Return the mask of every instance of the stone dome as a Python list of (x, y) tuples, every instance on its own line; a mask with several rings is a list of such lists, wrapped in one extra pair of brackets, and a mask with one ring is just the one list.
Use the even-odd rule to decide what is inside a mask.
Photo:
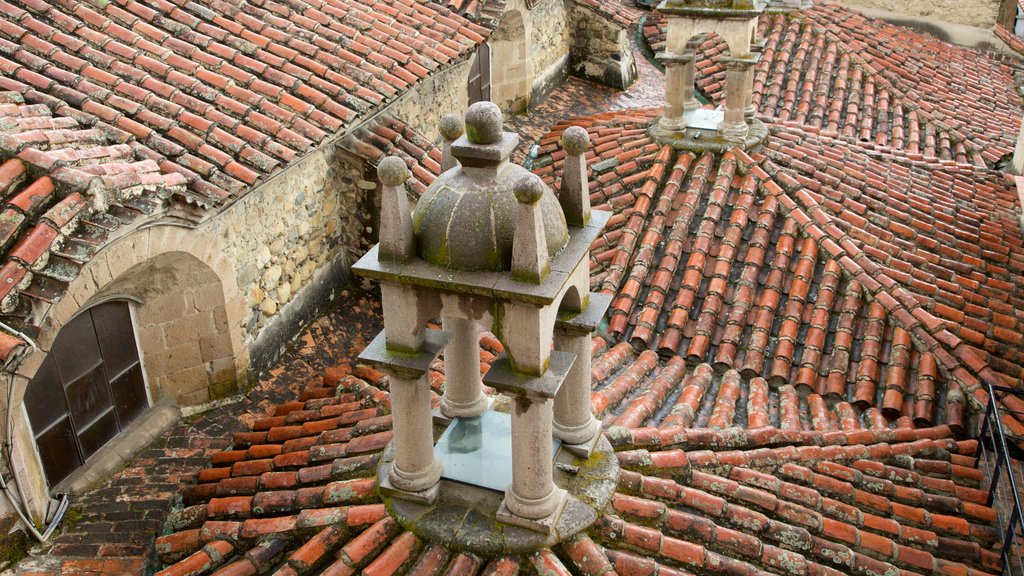
[[(462, 164), (441, 174), (422, 195), (414, 210), (413, 223), (419, 256), (435, 265), (466, 271), (506, 271), (511, 269), (512, 248), (518, 202), (514, 193), (515, 183), (529, 172), (524, 168), (506, 161), (518, 141), (517, 135), (501, 131), (502, 116), (496, 106), (488, 102), (475, 103), (466, 113), (466, 133), (452, 144), (452, 153)], [(568, 238), (567, 224), (559, 202), (550, 188), (545, 185), (539, 203), (549, 256), (553, 257), (566, 245)]]

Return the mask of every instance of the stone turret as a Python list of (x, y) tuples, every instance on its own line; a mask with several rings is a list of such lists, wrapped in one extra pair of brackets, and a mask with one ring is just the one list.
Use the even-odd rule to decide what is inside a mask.
[[(611, 493), (564, 476), (555, 463), (601, 479), (617, 475), (615, 459), (590, 408), (590, 337), (611, 301), (608, 295), (590, 294), (588, 248), (611, 214), (590, 209), (584, 155), (590, 139), (581, 127), (567, 130), (563, 143), (567, 152), (560, 199), (539, 177), (508, 161), (519, 137), (502, 130), (501, 112), (491, 103), (476, 103), (467, 111), (464, 128), (457, 118), (445, 117), (440, 127), (445, 144), (444, 163), (447, 168), (421, 196), (411, 216), (403, 183), (409, 174), (402, 160), (387, 157), (377, 170), (384, 187), (380, 243), (352, 267), (355, 272), (381, 281), (385, 329), (359, 357), (390, 375), (394, 425), (393, 445), (377, 474), (394, 516), (427, 541), (449, 538), (445, 523), (424, 520), (460, 507), (495, 521), (530, 529), (511, 541), (500, 528), (493, 535), (510, 552), (549, 546), (593, 523)], [(506, 349), (482, 379), (479, 372), (479, 334), (490, 329)], [(427, 375), (431, 361), (444, 354), (446, 385), (438, 410), (432, 413)], [(507, 398), (499, 403), (481, 393), (484, 383)], [(441, 317), (443, 330), (428, 330), (426, 322)]]
[[(663, 0), (657, 9), (668, 16), (668, 31), (665, 51), (655, 56), (665, 67), (665, 112), (652, 133), (659, 140), (672, 142), (678, 147), (724, 149), (736, 146), (747, 148), (757, 145), (767, 136), (767, 129), (757, 120), (752, 103), (753, 81), (753, 67), (758, 61), (763, 44), (757, 41), (757, 22), (766, 5), (765, 0)], [(695, 48), (705, 36), (713, 33), (719, 35), (727, 44), (730, 55), (719, 59), (726, 67), (726, 89), (724, 111), (703, 109), (696, 97), (695, 82)]]

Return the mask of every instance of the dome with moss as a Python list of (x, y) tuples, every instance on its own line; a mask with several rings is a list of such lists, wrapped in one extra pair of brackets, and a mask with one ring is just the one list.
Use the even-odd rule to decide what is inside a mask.
[[(435, 265), (466, 271), (510, 271), (517, 205), (514, 191), (515, 183), (529, 172), (524, 168), (507, 161), (519, 140), (515, 134), (502, 131), (502, 114), (495, 104), (480, 101), (467, 110), (465, 134), (452, 143), (452, 154), (460, 161), (459, 165), (441, 174), (423, 194), (414, 211), (413, 220), (419, 256)], [(553, 257), (567, 244), (568, 234), (566, 221), (558, 201), (551, 189), (546, 186), (539, 201), (549, 256)]]

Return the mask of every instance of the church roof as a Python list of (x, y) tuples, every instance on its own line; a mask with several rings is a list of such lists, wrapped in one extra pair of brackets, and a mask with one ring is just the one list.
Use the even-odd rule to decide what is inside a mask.
[[(237, 433), (232, 449), (214, 455), (211, 467), (199, 474), (198, 483), (184, 492), (183, 507), (173, 512), (155, 546), (158, 557), (168, 565), (158, 576), (251, 574), (278, 571), (283, 574), (447, 574), (680, 575), (714, 573), (741, 575), (769, 572), (784, 574), (994, 574), (1000, 571), (993, 509), (985, 505), (981, 471), (974, 467), (975, 441), (957, 441), (947, 426), (920, 429), (794, 432), (773, 428), (745, 429), (613, 428), (610, 433), (622, 471), (617, 493), (602, 517), (584, 533), (553, 548), (522, 556), (483, 558), (422, 540), (389, 517), (374, 488), (375, 463), (392, 435), (387, 382), (379, 373), (360, 367), (332, 371), (308, 388), (300, 400), (278, 406), (272, 416), (255, 421), (251, 432)], [(484, 368), (499, 350), (493, 338), (485, 338), (481, 356)], [(451, 529), (456, 535), (473, 530), (453, 518)], [(432, 369), (431, 383), (439, 392), (444, 374)]]
[[(1022, 112), (1014, 74), (1022, 68), (1019, 60), (944, 42), (935, 37), (869, 17), (837, 4), (817, 3), (812, 8), (796, 12), (765, 14), (760, 19), (758, 36), (766, 41), (762, 57), (755, 70), (753, 102), (761, 116), (781, 122), (792, 121), (876, 151), (903, 151), (915, 158), (928, 157), (991, 166), (1013, 150)], [(697, 87), (714, 102), (724, 100), (725, 67), (720, 58), (729, 54), (722, 38), (715, 36), (704, 40), (697, 50)], [(642, 30), (648, 46), (654, 51), (664, 50), (667, 18), (654, 11), (647, 16)]]
[(28, 337), (36, 337), (42, 320), (41, 312), (62, 297), (84, 264), (105, 244), (138, 221), (165, 208), (172, 198), (187, 193), (185, 176), (164, 172), (156, 161), (139, 156), (131, 146), (114, 142), (102, 128), (84, 126), (73, 117), (54, 115), (46, 105), (26, 103), (20, 93), (0, 91), (0, 188), (3, 198), (0, 216), (0, 320), (4, 325), (0, 332), (0, 360), (6, 360), (24, 343), (22, 337), (11, 332), (13, 327)]
[[(964, 422), (945, 420), (965, 402), (985, 402), (984, 382), (1016, 387), (1024, 376), (1021, 333), (1024, 250), (1015, 185), (1000, 172), (947, 161), (914, 161), (901, 154), (882, 156), (845, 141), (785, 126), (773, 126), (762, 153), (748, 155), (737, 149), (723, 154), (679, 152), (653, 141), (646, 131), (656, 109), (610, 113), (563, 122), (543, 139), (534, 170), (556, 187), (563, 153), (556, 148), (560, 132), (570, 124), (586, 126), (594, 143), (590, 156), (592, 203), (617, 213), (591, 250), (592, 289), (615, 294), (607, 328), (611, 336), (666, 356), (681, 355), (689, 365), (709, 363), (719, 372), (734, 368), (746, 378), (765, 377), (773, 387), (790, 385), (825, 399), (833, 424), (841, 422), (850, 403), (870, 422), (878, 409), (896, 425), (926, 425), (947, 422), (959, 430)], [(1008, 414), (1007, 427), (1016, 436), (1024, 434), (1022, 423)], [(1017, 400), (1009, 396), (1007, 409), (1020, 411)]]
[(328, 0), (223, 2), (218, 0), (196, 2), (116, 0), (92, 3), (37, 0), (17, 3), (0, 2), (0, 89), (18, 92), (31, 104), (41, 104), (103, 132), (115, 144), (130, 144), (138, 155), (188, 179), (188, 196), (198, 204), (216, 206), (240, 195), (329, 138), (347, 130), (359, 118), (382, 108), (433, 72), (467, 56), (489, 31), (435, 3), (408, 0)]

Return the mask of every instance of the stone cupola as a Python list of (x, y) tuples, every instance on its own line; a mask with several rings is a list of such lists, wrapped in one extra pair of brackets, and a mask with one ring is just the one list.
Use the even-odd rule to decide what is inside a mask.
[[(673, 141), (683, 146), (706, 148), (751, 147), (761, 142), (767, 134), (767, 130), (756, 118), (752, 103), (753, 89), (753, 69), (759, 58), (763, 43), (756, 40), (758, 18), (765, 8), (766, 0), (663, 0), (656, 9), (668, 16), (668, 30), (665, 51), (655, 56), (665, 67), (665, 111), (654, 131), (658, 139)], [(728, 46), (728, 56), (720, 58), (726, 69), (726, 92), (723, 111), (703, 109), (696, 96), (695, 79), (696, 48), (708, 34), (718, 34)]]
[[(519, 141), (518, 135), (502, 131), (501, 113), (496, 106), (475, 106), (467, 114), (467, 127), (472, 127), (450, 144), (450, 155), (461, 164), (462, 169), (445, 171), (431, 184), (416, 205), (413, 221), (417, 242), (417, 255), (432, 264), (465, 271), (510, 271), (517, 204), (513, 191), (516, 182), (529, 171), (508, 161)], [(568, 236), (564, 215), (553, 192), (545, 186), (539, 204), (547, 255), (554, 256), (565, 246)]]
[[(496, 105), (484, 101), (469, 107), (464, 128), (455, 117), (442, 119), (445, 171), (432, 183), (411, 212), (404, 184), (409, 172), (399, 158), (386, 158), (377, 168), (383, 187), (380, 243), (352, 267), (355, 273), (380, 280), (385, 328), (359, 357), (390, 376), (394, 439), (378, 471), (378, 483), (394, 516), (427, 541), (451, 538), (444, 518), (454, 509), (481, 516), (484, 533), (472, 541), (495, 540), (502, 552), (523, 551), (559, 542), (591, 524), (610, 496), (619, 469), (591, 409), (591, 335), (610, 304), (610, 296), (590, 293), (588, 249), (611, 215), (590, 208), (584, 156), (590, 140), (582, 128), (567, 129), (562, 142), (567, 154), (559, 197), (539, 177), (508, 161), (519, 137), (502, 130), (502, 116)], [(489, 329), (501, 342), (505, 350), (481, 379), (479, 368), (480, 331)], [(436, 411), (432, 411), (428, 367), (442, 353), (445, 361), (445, 388)], [(482, 394), (484, 384), (505, 397), (497, 401)], [(442, 330), (430, 330), (426, 324), (439, 318)]]

